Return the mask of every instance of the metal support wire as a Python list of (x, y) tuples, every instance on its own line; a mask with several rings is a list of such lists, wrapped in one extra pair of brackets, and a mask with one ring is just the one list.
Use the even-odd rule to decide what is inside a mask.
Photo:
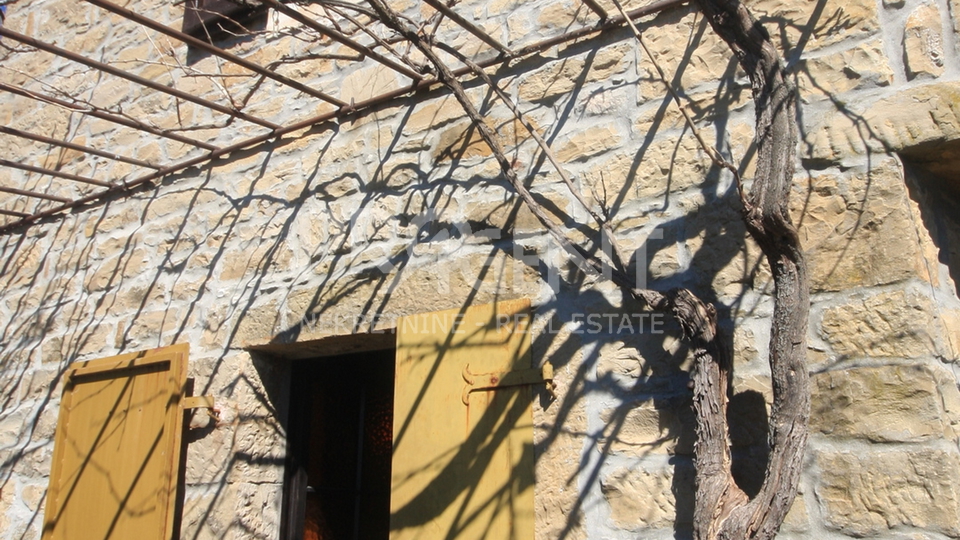
[[(168, 166), (120, 185), (114, 185), (105, 190), (87, 195), (59, 206), (23, 216), (17, 221), (0, 226), (0, 235), (8, 234), (17, 229), (67, 210), (97, 201), (102, 198), (129, 191), (173, 173), (211, 161), (225, 155), (257, 145), (282, 136), (338, 119), (342, 120), (365, 110), (370, 110), (417, 91), (426, 89), (439, 83), (435, 78), (421, 79), (407, 87), (391, 91), (354, 104), (353, 107), (325, 113), (285, 126), (269, 134), (258, 135), (194, 158)], [(483, 69), (504, 63), (509, 60), (534, 54), (560, 44), (581, 39), (624, 25), (627, 19), (617, 14), (595, 26), (575, 30), (531, 44), (516, 51), (508, 58), (501, 56), (476, 63)], [(634, 19), (687, 3), (690, 0), (660, 0), (651, 4), (629, 11), (628, 18)], [(453, 75), (460, 77), (471, 72), (471, 67), (464, 66), (455, 70)], [(12, 215), (10, 211), (0, 210), (0, 213)]]
[(98, 61), (83, 56), (10, 30), (0, 26), (0, 36), (8, 38), (44, 51), (85, 65), (109, 74), (123, 78), (144, 86), (231, 116), (272, 129), (278, 129), (279, 125), (247, 114), (233, 108), (228, 107), (195, 96), (191, 94), (133, 74)]
[(5, 91), (42, 102), (57, 105), (79, 113), (88, 115), (120, 125), (200, 148), (211, 151), (218, 150), (217, 146), (156, 128), (142, 122), (95, 108), (91, 108), (61, 100), (52, 96), (8, 85), (0, 82), (0, 90)]
[(155, 169), (159, 169), (161, 167), (141, 160), (99, 150), (74, 143), (23, 131), (5, 126), (0, 126), (0, 133), (6, 134), (42, 143), (58, 146), (88, 154), (94, 155), (143, 167)]
[(3, 166), (35, 173), (39, 174), (52, 176), (60, 178), (103, 187), (113, 187), (114, 184), (98, 180), (69, 173), (13, 162), (5, 159), (0, 159), (0, 166)]
[(69, 203), (70, 199), (53, 195), (46, 194), (33, 191), (15, 188), (0, 186), (0, 192), (4, 192), (29, 197), (42, 199), (65, 203)]
[(0, 214), (23, 219), (24, 218), (30, 217), (31, 214), (26, 213), (22, 212), (0, 209)]
[(103, 0), (86, 0), (87, 2), (183, 42), (190, 46), (207, 52), (268, 78), (339, 107), (347, 106), (347, 103), (266, 68), (242, 58), (201, 40), (107, 1)]
[(416, 81), (422, 80), (423, 76), (410, 68), (398, 63), (355, 41), (338, 31), (313, 20), (296, 10), (275, 0), (260, 0), (260, 2), (314, 30), (346, 46), (363, 55), (367, 56), (383, 65)]

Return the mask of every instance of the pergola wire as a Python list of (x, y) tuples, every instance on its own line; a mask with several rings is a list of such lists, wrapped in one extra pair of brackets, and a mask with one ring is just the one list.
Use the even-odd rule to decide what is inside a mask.
[(159, 129), (143, 122), (97, 108), (68, 102), (46, 94), (13, 86), (0, 82), (0, 90), (32, 99), (44, 103), (57, 106), (82, 114), (141, 131), (210, 151), (218, 150), (217, 146), (201, 141), (180, 135), (174, 132)]
[[(86, 0), (94, 5), (204, 51), (261, 76), (337, 106), (337, 109), (286, 125), (281, 125), (245, 113), (235, 106), (225, 106), (24, 35), (0, 26), (1, 36), (172, 96), (269, 129), (267, 133), (249, 137), (228, 146), (222, 147), (182, 135), (173, 130), (159, 128), (129, 115), (90, 105), (74, 98), (74, 102), (0, 82), (0, 91), (29, 98), (53, 106), (205, 150), (203, 154), (170, 164), (153, 163), (1, 125), (0, 133), (154, 170), (127, 180), (109, 182), (62, 171), (1, 159), (0, 167), (7, 167), (105, 188), (74, 199), (48, 193), (0, 185), (0, 192), (59, 204), (26, 212), (0, 207), (0, 214), (16, 219), (0, 226), (0, 234), (7, 234), (42, 219), (109, 197), (131, 193), (135, 188), (177, 172), (303, 129), (337, 121), (438, 84), (436, 78), (417, 72), (403, 57), (395, 60), (374, 50), (382, 47), (395, 54), (390, 45), (403, 41), (396, 38), (378, 39), (371, 45), (364, 45), (343, 32), (316, 21), (305, 13), (277, 0), (259, 0), (265, 5), (309, 28), (357, 52), (367, 58), (411, 79), (410, 85), (358, 102), (347, 96), (337, 98), (148, 18), (104, 0)], [(584, 4), (600, 18), (597, 22), (512, 51), (440, 0), (422, 0), (498, 53), (495, 57), (473, 61), (474, 65), (484, 69), (534, 54), (558, 45), (584, 38), (624, 25), (627, 21), (682, 4), (689, 0), (660, 0), (618, 16), (611, 16), (594, 0), (583, 0)], [(457, 77), (472, 76), (471, 68), (465, 66), (453, 71)], [(361, 30), (373, 35), (368, 28), (349, 18)]]
[(159, 169), (159, 166), (137, 159), (100, 150), (82, 145), (16, 129), (4, 126), (0, 126), (0, 132), (17, 137), (51, 145), (58, 146), (80, 152), (147, 168)]
[(280, 126), (272, 122), (249, 115), (233, 108), (216, 103), (152, 80), (141, 77), (110, 65), (66, 50), (56, 46), (4, 28), (0, 26), (0, 37), (6, 37), (27, 45), (87, 66), (94, 69), (125, 79), (140, 85), (222, 113), (234, 117), (272, 129), (276, 129)]

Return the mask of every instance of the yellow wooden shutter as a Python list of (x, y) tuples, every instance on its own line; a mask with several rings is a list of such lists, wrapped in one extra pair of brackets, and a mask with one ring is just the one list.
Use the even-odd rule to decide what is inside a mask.
[(534, 454), (530, 386), (517, 386), (465, 393), (466, 377), (531, 369), (528, 329), (530, 308), (528, 299), (402, 318), (398, 323), (391, 509), (391, 540), (476, 540), (530, 540), (534, 534), (533, 504)]
[(187, 367), (187, 344), (80, 363), (67, 371), (58, 422), (43, 533), (43, 540), (68, 539), (168, 540), (174, 536), (173, 530), (183, 417), (182, 403)]

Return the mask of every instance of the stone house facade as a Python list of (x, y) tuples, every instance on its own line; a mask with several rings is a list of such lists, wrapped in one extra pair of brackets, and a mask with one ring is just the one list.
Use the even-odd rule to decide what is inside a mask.
[[(0, 192), (5, 227), (0, 244), (0, 539), (41, 537), (67, 370), (83, 361), (187, 343), (193, 393), (213, 396), (217, 412), (188, 415), (176, 519), (182, 538), (279, 538), (298, 518), (291, 505), (291, 458), (303, 418), (336, 407), (377, 371), (350, 371), (371, 356), (386, 365), (409, 344), (399, 327), (420, 315), (528, 300), (533, 310), (521, 349), (533, 368), (552, 365), (555, 397), (534, 384), (529, 444), (530, 478), (516, 489), (533, 492), (527, 521), (537, 539), (687, 538), (693, 505), (693, 430), (686, 347), (669, 321), (645, 317), (608, 281), (579, 271), (500, 177), (498, 166), (453, 97), (439, 89), (408, 91), (409, 79), (271, 10), (251, 23), (254, 36), (219, 36), (218, 46), (355, 106), (386, 95), (391, 98), (338, 117), (338, 107), (183, 45), (125, 19), (75, 0), (22, 0), (8, 7), (3, 27), (206, 99), (241, 105), (245, 114), (294, 129), (267, 137), (262, 126), (213, 111), (3, 38), (0, 63), (5, 85), (66, 99), (75, 107), (0, 92), (0, 119), (5, 127), (102, 149), (172, 170), (134, 188), (17, 227), (17, 219), (56, 205), (49, 200)], [(791, 208), (811, 261), (812, 299), (809, 339), (813, 397), (811, 433), (799, 495), (782, 529), (781, 538), (960, 538), (960, 389), (959, 213), (956, 186), (960, 161), (960, 3), (955, 0), (755, 0), (748, 5), (774, 35), (799, 90), (801, 138)], [(635, 255), (636, 270), (652, 288), (689, 287), (717, 305), (735, 355), (731, 422), (737, 477), (748, 493), (763, 471), (769, 383), (765, 361), (771, 308), (769, 273), (741, 224), (734, 184), (709, 159), (664, 91), (651, 61), (627, 29), (612, 27), (553, 44), (499, 66), (495, 74), (595, 206), (609, 211), (616, 234)], [(677, 3), (638, 19), (647, 44), (705, 136), (750, 177), (753, 164), (753, 110), (748, 87), (728, 49), (690, 5)], [(512, 51), (598, 24), (597, 12), (574, 0), (464, 0), (454, 9)], [(467, 90), (507, 142), (509, 155), (544, 205), (580, 240), (587, 217), (518, 120), (477, 81)], [(8, 129), (0, 140), (8, 161), (113, 182), (142, 178), (149, 168), (11, 136)], [(2, 186), (76, 201), (97, 187), (4, 166)], [(438, 38), (474, 58), (495, 58), (496, 49), (447, 19), (435, 26)], [(106, 110), (218, 148), (254, 141), (221, 155), (89, 114)], [(125, 7), (170, 27), (181, 28), (182, 4), (150, 0)], [(435, 10), (419, 2), (398, 0), (394, 6), (415, 21), (429, 20)], [(507, 504), (491, 495), (477, 521)], [(427, 386), (433, 374), (405, 374), (417, 389)], [(482, 422), (463, 435), (487, 441)], [(336, 395), (326, 406), (303, 395)], [(439, 425), (448, 407), (428, 410)]]

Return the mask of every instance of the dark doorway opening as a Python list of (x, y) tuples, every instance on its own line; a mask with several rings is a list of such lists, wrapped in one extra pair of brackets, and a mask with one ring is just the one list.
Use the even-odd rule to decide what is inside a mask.
[(394, 392), (394, 350), (385, 350), (294, 362), (291, 368), (291, 384), (288, 432), (288, 452), (285, 482), (282, 539), (289, 540), (388, 540), (389, 531), (393, 404)]

